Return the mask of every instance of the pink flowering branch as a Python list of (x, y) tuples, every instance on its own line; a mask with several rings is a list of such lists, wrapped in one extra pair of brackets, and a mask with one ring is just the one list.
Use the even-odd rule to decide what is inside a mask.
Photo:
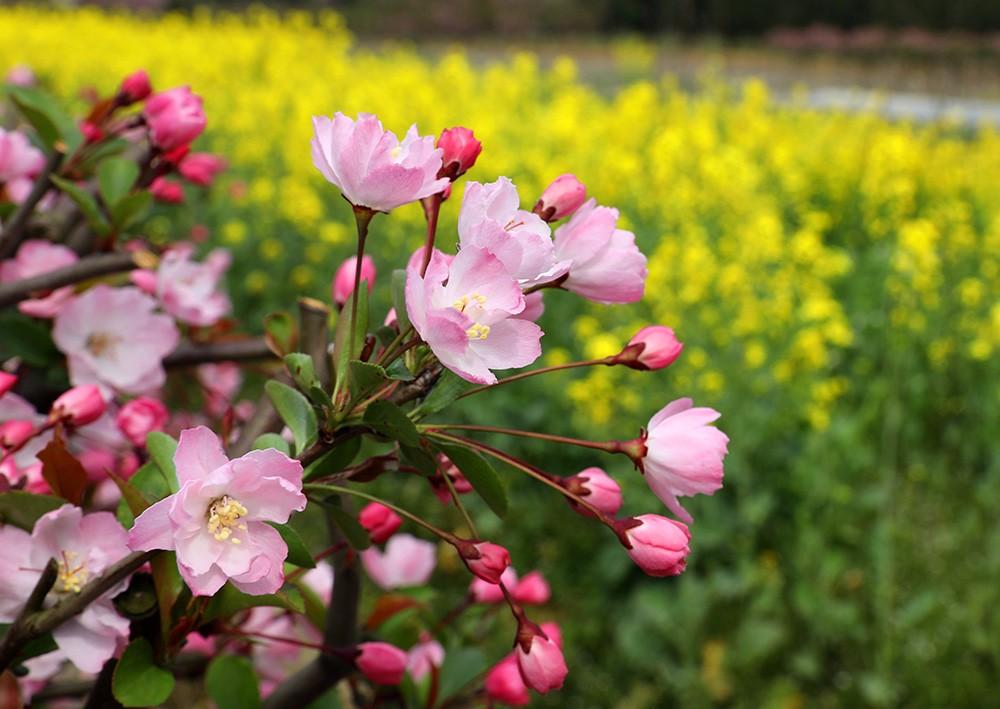
[(150, 252), (120, 252), (94, 255), (82, 259), (68, 266), (27, 278), (0, 285), (0, 309), (30, 298), (33, 293), (48, 291), (104, 276), (147, 267), (155, 263), (155, 258)]

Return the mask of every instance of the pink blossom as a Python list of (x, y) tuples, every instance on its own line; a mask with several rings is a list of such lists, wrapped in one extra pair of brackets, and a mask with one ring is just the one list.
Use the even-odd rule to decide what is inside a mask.
[[(0, 476), (5, 478), (12, 484), (24, 483), (29, 492), (43, 493), (48, 492), (48, 486), (41, 475), (42, 465), (35, 455), (48, 444), (52, 437), (52, 431), (46, 431), (27, 440), (15, 453), (6, 456), (0, 455)], [(39, 428), (45, 423), (45, 417), (39, 414), (31, 404), (13, 392), (0, 396), (0, 422), (19, 421), (27, 421)]]
[(145, 293), (156, 296), (157, 278), (155, 271), (147, 269), (134, 269), (129, 274), (130, 281), (137, 287)]
[(17, 64), (9, 69), (5, 77), (5, 82), (12, 85), (27, 87), (35, 86), (37, 79), (35, 74), (31, 68), (24, 64)]
[(146, 437), (151, 431), (162, 431), (169, 417), (168, 411), (165, 405), (158, 400), (148, 397), (139, 397), (126, 403), (118, 412), (116, 422), (119, 428), (129, 439), (133, 444), (139, 447), (145, 447)]
[(659, 577), (678, 575), (684, 571), (691, 537), (688, 527), (683, 523), (656, 514), (645, 514), (630, 520), (640, 524), (625, 528), (625, 535), (630, 545), (627, 551), (632, 560), (649, 575)]
[(557, 229), (554, 236), (556, 260), (572, 263), (562, 287), (598, 303), (627, 303), (642, 299), (647, 272), (645, 256), (636, 247), (633, 233), (616, 228), (619, 210), (598, 206), (592, 198), (572, 216), (569, 221)]
[(31, 421), (15, 419), (0, 423), (0, 450), (11, 450), (19, 447), (32, 437), (36, 429), (34, 424)]
[(127, 105), (141, 101), (147, 98), (152, 92), (152, 86), (147, 72), (143, 69), (139, 69), (123, 79), (119, 90), (119, 94), (123, 102)]
[(21, 700), (24, 706), (29, 706), (34, 695), (46, 686), (49, 680), (61, 671), (67, 659), (67, 655), (58, 649), (39, 656), (34, 657), (22, 663), (29, 674), (17, 679), (21, 694)]
[(506, 656), (487, 673), (484, 684), (487, 695), (493, 700), (512, 706), (526, 706), (530, 701), (530, 695), (520, 672), (516, 655), (512, 652)]
[(196, 371), (199, 382), (203, 388), (206, 411), (213, 416), (222, 416), (228, 410), (242, 383), (242, 373), (239, 366), (232, 362), (206, 363), (199, 366)]
[(538, 291), (524, 295), (525, 305), (525, 309), (520, 313), (515, 316), (522, 319), (537, 322), (545, 311), (545, 307), (543, 299), (544, 295), (544, 291)]
[(0, 370), (0, 398), (13, 389), (18, 380), (18, 376), (4, 371)]
[[(32, 239), (24, 242), (18, 250), (14, 258), (0, 263), (0, 283), (8, 283), (36, 276), (71, 265), (78, 260), (77, 254), (67, 247), (44, 240)], [(66, 286), (52, 291), (43, 297), (25, 300), (18, 304), (18, 309), (23, 313), (32, 317), (43, 318), (53, 318), (66, 302), (73, 297), (73, 286)]]
[(683, 344), (677, 338), (673, 330), (669, 327), (657, 325), (651, 325), (642, 328), (629, 340), (628, 344), (616, 358), (616, 363), (625, 365), (635, 369), (646, 370), (657, 370), (667, 367), (677, 359), (683, 349)]
[(645, 440), (646, 454), (641, 460), (641, 468), (651, 489), (670, 510), (685, 522), (690, 523), (693, 519), (679, 503), (678, 496), (711, 495), (723, 485), (723, 460), (727, 452), (728, 436), (710, 424), (722, 415), (712, 408), (692, 408), (692, 400), (686, 397), (672, 402), (650, 419)]
[(94, 287), (67, 303), (56, 316), (52, 337), (57, 347), (68, 356), (70, 380), (75, 385), (97, 383), (107, 396), (113, 389), (128, 393), (140, 394), (159, 388), (166, 379), (161, 360), (176, 347), (180, 336), (171, 317), (154, 313), (157, 302), (134, 287), (116, 288), (101, 284)]
[(72, 388), (61, 395), (54, 401), (50, 414), (51, 421), (60, 420), (70, 425), (81, 426), (94, 422), (102, 416), (106, 409), (106, 404), (98, 387), (94, 385), (81, 385)]
[(357, 647), (360, 652), (355, 659), (355, 666), (373, 683), (385, 685), (398, 685), (402, 680), (406, 670), (408, 658), (406, 653), (400, 649), (388, 643), (380, 642), (362, 642)]
[(442, 150), (442, 167), (439, 175), (447, 177), (453, 181), (466, 172), (473, 166), (482, 150), (482, 143), (475, 138), (473, 131), (464, 127), (455, 127), (443, 130), (437, 142), (437, 146)]
[(228, 313), (231, 308), (229, 297), (218, 289), (231, 260), (229, 252), (223, 249), (212, 250), (200, 264), (192, 259), (192, 250), (188, 245), (168, 250), (162, 257), (157, 272), (157, 295), (166, 311), (182, 322), (198, 326), (211, 326)]
[(440, 668), (444, 662), (445, 651), (442, 645), (427, 634), (423, 633), (418, 643), (411, 647), (407, 654), (407, 671), (415, 682), (419, 682), (435, 668)]
[(182, 204), (185, 198), (183, 188), (181, 184), (173, 180), (161, 176), (154, 179), (150, 185), (149, 190), (155, 200), (165, 204)]
[[(579, 495), (587, 502), (605, 514), (613, 516), (618, 512), (622, 505), (622, 493), (619, 484), (604, 471), (597, 467), (588, 467), (568, 480), (569, 489)], [(574, 509), (590, 517), (590, 512), (581, 506), (575, 504)]]
[[(469, 595), (473, 602), (484, 604), (497, 604), (504, 601), (504, 594), (499, 584), (486, 581), (476, 576), (469, 585)], [(500, 580), (510, 593), (516, 588), (518, 583), (518, 574), (512, 566), (508, 566), (500, 576)]]
[(32, 145), (23, 133), (16, 131), (7, 131), (0, 127), (0, 183), (6, 193), (7, 200), (20, 204), (31, 191), (34, 178), (41, 172), (45, 164), (44, 154)]
[(547, 222), (555, 221), (573, 213), (586, 201), (586, 188), (574, 174), (563, 174), (558, 177), (545, 189), (534, 207), (533, 211)]
[[(544, 693), (561, 688), (568, 672), (563, 654), (558, 644), (552, 639), (545, 636), (544, 631), (537, 627), (522, 626), (523, 630), (519, 631), (518, 645), (515, 650), (519, 670), (526, 685), (540, 693)], [(520, 637), (527, 634), (527, 639)]]
[(541, 572), (536, 570), (524, 575), (511, 591), (514, 601), (523, 605), (539, 605), (547, 603), (551, 596), (551, 589)]
[(385, 130), (377, 117), (371, 114), (360, 114), (356, 122), (339, 112), (333, 118), (313, 117), (315, 133), (311, 143), (313, 163), (328, 181), (337, 186), (352, 205), (384, 212), (439, 192), (449, 184), (447, 178), (436, 178), (440, 168), (442, 151), (434, 147), (433, 136), (420, 137), (414, 124), (401, 143), (393, 133)]
[[(334, 277), (331, 289), (334, 302), (340, 305), (345, 303), (353, 291), (357, 259), (355, 255), (344, 260), (338, 268)], [(372, 292), (376, 275), (376, 269), (373, 261), (368, 255), (362, 257), (361, 274), (361, 282), (367, 283), (368, 293)]]
[(392, 537), (402, 524), (402, 518), (391, 509), (379, 503), (373, 502), (365, 506), (358, 515), (358, 520), (368, 533), (373, 543), (382, 544)]
[[(129, 553), (126, 532), (111, 513), (99, 512), (84, 515), (80, 508), (67, 504), (38, 518), (31, 534), (10, 525), (0, 527), (0, 621), (12, 622), (33, 589), (42, 570), (51, 558), (58, 563), (58, 579), (46, 599), (46, 607), (80, 592), (83, 587)], [(130, 622), (116, 613), (111, 599), (127, 587), (127, 579), (115, 585), (95, 601), (86, 606), (81, 614), (68, 620), (53, 631), (53, 638), (72, 663), (84, 672), (97, 672), (128, 636)]]
[(146, 102), (143, 114), (149, 127), (151, 142), (163, 151), (168, 152), (189, 144), (203, 132), (207, 123), (201, 97), (195, 94), (186, 85), (154, 94)]
[(449, 266), (435, 250), (425, 276), (421, 277), (419, 268), (409, 267), (407, 271), (406, 303), (410, 321), (441, 363), (463, 378), (474, 383), (491, 384), (498, 380), (491, 370), (526, 366), (536, 360), (541, 352), (540, 339), (543, 333), (535, 323), (514, 317), (524, 310), (524, 299), (518, 284), (508, 273), (502, 262), (483, 248), (468, 247), (462, 249)]
[(152, 505), (138, 517), (129, 535), (130, 546), (137, 550), (167, 549), (176, 550), (179, 572), (195, 595), (213, 595), (228, 580), (240, 590), (253, 595), (275, 593), (284, 581), (283, 565), (288, 550), (279, 533), (266, 522), (286, 523), (291, 513), (305, 508), (306, 500), (302, 492), (302, 465), (275, 449), (254, 450), (232, 461), (227, 458), (216, 435), (203, 426), (182, 431), (174, 458), (180, 490)]
[(558, 624), (552, 621), (540, 623), (540, 627), (545, 634), (551, 640), (561, 649), (563, 648), (563, 640), (561, 628)]
[(460, 545), (459, 550), (463, 561), (471, 572), (488, 583), (499, 584), (504, 571), (509, 567), (511, 562), (509, 552), (502, 546), (489, 542), (477, 542)]
[(200, 152), (187, 154), (179, 163), (178, 170), (185, 179), (194, 184), (205, 187), (210, 186), (216, 177), (227, 168), (226, 160), (219, 156), (211, 153)]
[(366, 572), (375, 584), (386, 590), (404, 587), (423, 585), (430, 579), (436, 565), (436, 545), (404, 533), (392, 535), (385, 546), (384, 552), (374, 546), (361, 552), (362, 563)]

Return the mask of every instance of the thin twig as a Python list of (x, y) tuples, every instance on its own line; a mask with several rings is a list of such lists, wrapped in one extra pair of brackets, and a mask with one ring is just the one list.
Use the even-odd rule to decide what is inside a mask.
[(139, 267), (138, 260), (142, 259), (141, 253), (125, 252), (93, 255), (82, 259), (71, 265), (32, 277), (23, 279), (0, 285), (0, 308), (8, 306), (29, 298), (33, 293), (44, 292), (71, 285), (102, 276), (128, 271)]
[(248, 361), (274, 359), (275, 355), (268, 347), (263, 338), (253, 338), (205, 343), (183, 342), (170, 354), (163, 361), (164, 366), (168, 368), (190, 366), (208, 363), (231, 361)]
[(54, 150), (43, 169), (36, 179), (30, 192), (26, 198), (19, 206), (8, 222), (0, 236), (0, 259), (10, 257), (15, 253), (23, 238), (24, 232), (32, 213), (35, 208), (52, 186), (50, 175), (61, 166), (64, 155), (61, 151)]

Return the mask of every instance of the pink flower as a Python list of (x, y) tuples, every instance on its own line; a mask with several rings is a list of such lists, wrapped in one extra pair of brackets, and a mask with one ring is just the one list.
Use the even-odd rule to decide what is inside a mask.
[[(48, 560), (55, 559), (58, 565), (58, 579), (46, 599), (46, 607), (79, 593), (83, 587), (129, 553), (126, 532), (111, 513), (99, 512), (84, 515), (80, 508), (67, 504), (38, 518), (31, 534), (10, 525), (0, 526), (0, 622), (11, 622), (24, 605)], [(111, 599), (127, 587), (127, 579), (115, 585), (78, 615), (68, 620), (53, 631), (55, 643), (79, 669), (85, 672), (97, 672), (129, 635), (129, 621), (116, 613)]]
[(303, 647), (300, 643), (322, 644), (322, 634), (303, 616), (288, 613), (273, 607), (254, 607), (246, 614), (239, 626), (241, 630), (250, 633), (259, 633), (277, 638), (287, 638), (288, 642), (275, 639), (262, 639), (250, 645), (250, 652), (256, 670), (261, 680), (261, 694), (266, 697), (285, 678), (299, 669), (318, 654), (315, 650)]
[(407, 671), (415, 682), (419, 682), (435, 668), (440, 668), (444, 662), (445, 651), (442, 645), (427, 634), (422, 632), (420, 641), (408, 650)]
[[(619, 484), (598, 467), (588, 467), (567, 481), (569, 489), (579, 495), (587, 502), (605, 514), (613, 516), (618, 512), (622, 505), (622, 493)], [(591, 512), (574, 503), (574, 509), (589, 517)]]
[(390, 590), (397, 588), (422, 585), (428, 581), (432, 574), (436, 565), (436, 545), (402, 532), (391, 537), (386, 544), (384, 551), (372, 547), (361, 552), (362, 563), (366, 572), (373, 582), (383, 589)]
[(151, 183), (149, 189), (154, 199), (159, 202), (166, 204), (182, 204), (185, 198), (182, 184), (164, 177), (157, 177)]
[(16, 375), (0, 370), (0, 398), (13, 389), (19, 379)]
[(545, 292), (539, 291), (525, 295), (525, 309), (515, 317), (534, 322), (537, 322), (544, 313), (545, 309), (543, 298)]
[(402, 680), (405, 673), (408, 659), (406, 653), (400, 649), (390, 644), (382, 642), (364, 642), (357, 646), (360, 653), (355, 659), (355, 664), (365, 677), (376, 684), (389, 685), (398, 685)]
[(239, 366), (231, 362), (202, 364), (196, 369), (196, 375), (203, 389), (205, 400), (205, 408), (210, 416), (222, 416), (228, 410), (242, 383), (242, 373)]
[(590, 200), (574, 214), (572, 218), (556, 230), (554, 237), (556, 259), (573, 263), (562, 287), (598, 303), (627, 303), (642, 299), (647, 274), (645, 257), (636, 247), (634, 234), (617, 228), (618, 210), (597, 206), (595, 200)]
[(227, 250), (217, 249), (209, 253), (202, 263), (192, 260), (192, 249), (185, 245), (168, 251), (162, 256), (157, 272), (157, 295), (166, 311), (182, 322), (198, 326), (211, 326), (228, 313), (231, 308), (229, 297), (218, 289), (231, 260)]
[(637, 370), (657, 370), (667, 367), (677, 359), (683, 349), (683, 344), (679, 341), (671, 328), (658, 325), (650, 325), (641, 329), (632, 337), (627, 345), (616, 358), (616, 363), (625, 365)]
[(515, 652), (521, 676), (526, 685), (542, 694), (561, 688), (568, 672), (563, 654), (558, 644), (552, 639), (546, 637), (543, 630), (535, 626), (524, 624), (519, 632), (518, 643)]
[(473, 166), (482, 150), (482, 143), (476, 139), (472, 130), (462, 127), (455, 127), (443, 130), (437, 142), (437, 146), (442, 150), (442, 167), (439, 175), (454, 180), (466, 172)]
[(449, 266), (443, 256), (435, 250), (425, 276), (421, 277), (419, 267), (407, 268), (406, 303), (410, 321), (441, 363), (463, 378), (474, 383), (491, 384), (498, 380), (491, 370), (526, 366), (537, 359), (541, 352), (540, 339), (543, 333), (535, 323), (514, 317), (524, 310), (524, 299), (518, 284), (508, 273), (502, 262), (483, 248), (469, 247), (462, 249)]
[(189, 144), (203, 132), (207, 121), (203, 108), (201, 97), (195, 94), (186, 85), (154, 94), (147, 101), (143, 112), (150, 131), (150, 139), (160, 150), (168, 152)]
[(459, 550), (463, 561), (471, 572), (481, 579), (489, 583), (496, 584), (500, 583), (503, 572), (509, 567), (511, 562), (509, 552), (503, 547), (490, 542), (471, 542), (460, 545)]
[(586, 187), (572, 174), (563, 174), (556, 178), (542, 193), (533, 210), (538, 215), (547, 222), (555, 221), (573, 213), (586, 201)]
[(486, 185), (471, 181), (466, 187), (458, 222), (460, 248), (477, 247), (486, 249), (500, 260), (508, 271), (524, 288), (554, 280), (565, 274), (570, 265), (569, 261), (557, 263), (549, 226), (536, 215), (519, 208), (519, 198), (516, 188), (509, 179), (503, 177)]
[(31, 190), (34, 178), (41, 172), (45, 164), (44, 154), (32, 145), (23, 133), (16, 131), (7, 131), (0, 127), (0, 183), (6, 193), (7, 200), (19, 204), (27, 197)]
[(50, 420), (61, 420), (70, 425), (81, 426), (94, 422), (104, 414), (106, 408), (106, 404), (98, 387), (94, 385), (82, 385), (70, 389), (62, 394), (54, 401), (50, 414)]
[(148, 74), (144, 69), (139, 69), (123, 79), (119, 91), (123, 103), (126, 105), (144, 100), (152, 93), (152, 88)]
[(56, 317), (53, 332), (53, 339), (57, 347), (68, 356), (70, 380), (74, 385), (97, 383), (107, 396), (113, 389), (128, 393), (140, 394), (159, 388), (166, 379), (161, 360), (177, 346), (179, 333), (171, 317), (154, 313), (157, 302), (134, 287), (116, 288), (101, 284), (93, 287), (64, 306)]
[(33, 71), (29, 66), (22, 64), (17, 64), (10, 68), (5, 77), (5, 82), (12, 85), (27, 87), (35, 85), (37, 79)]
[(489, 671), (485, 679), (484, 687), (488, 696), (493, 700), (512, 706), (526, 706), (530, 701), (530, 695), (520, 672), (516, 655), (512, 652), (505, 657)]
[(14, 419), (0, 423), (0, 451), (18, 448), (31, 438), (35, 432), (35, 425), (29, 421)]
[[(29, 278), (71, 265), (79, 259), (76, 253), (64, 246), (43, 240), (34, 239), (25, 241), (18, 250), (15, 258), (0, 263), (0, 284)], [(21, 312), (32, 317), (43, 318), (53, 318), (66, 302), (72, 298), (74, 290), (71, 285), (53, 291), (41, 298), (25, 300), (18, 304), (18, 308)]]
[(217, 175), (224, 171), (227, 166), (226, 161), (220, 156), (210, 153), (190, 153), (183, 158), (178, 167), (180, 174), (186, 179), (194, 184), (205, 187), (211, 185)]
[(385, 130), (377, 117), (371, 114), (360, 114), (356, 122), (339, 112), (332, 118), (313, 117), (315, 133), (311, 143), (313, 163), (328, 181), (337, 186), (352, 205), (384, 212), (442, 191), (450, 182), (445, 178), (436, 178), (440, 169), (442, 150), (434, 148), (434, 139), (429, 136), (419, 136), (415, 125), (411, 127), (401, 144), (394, 133)]
[(646, 454), (639, 463), (651, 489), (670, 510), (685, 522), (690, 523), (693, 519), (679, 503), (678, 496), (711, 495), (723, 485), (723, 460), (727, 452), (728, 436), (710, 424), (722, 415), (712, 408), (692, 408), (692, 400), (686, 397), (671, 402), (650, 420), (645, 440)]
[(241, 591), (255, 595), (274, 593), (281, 587), (284, 577), (283, 566), (288, 547), (269, 522), (286, 523), (291, 513), (305, 508), (306, 500), (302, 492), (302, 465), (275, 449), (254, 450), (235, 460), (228, 460), (216, 435), (203, 426), (182, 431), (174, 458), (180, 490), (152, 505), (138, 517), (129, 535), (129, 545), (136, 550), (164, 549), (176, 551), (179, 572), (195, 595), (213, 595), (228, 580)]
[[(629, 555), (638, 566), (649, 575), (659, 577), (678, 575), (685, 569), (691, 536), (687, 526), (683, 523), (656, 514), (644, 514), (626, 522), (624, 534), (630, 545), (627, 549)], [(638, 526), (626, 526), (637, 522)]]
[[(344, 260), (338, 268), (334, 277), (331, 290), (334, 302), (343, 306), (353, 291), (357, 259), (355, 255)], [(366, 255), (362, 257), (361, 274), (361, 281), (367, 283), (368, 291), (371, 294), (376, 276), (376, 269), (374, 263), (370, 257)]]
[(152, 431), (162, 431), (169, 417), (168, 411), (165, 405), (157, 399), (146, 397), (139, 397), (128, 402), (119, 410), (116, 419), (117, 426), (129, 439), (135, 446), (144, 447), (147, 435)]
[(547, 603), (551, 597), (551, 588), (540, 571), (532, 571), (521, 578), (512, 591), (512, 595), (515, 601), (523, 605), (539, 605)]
[[(52, 437), (52, 431), (45, 431), (27, 440), (15, 453), (4, 456), (0, 453), (0, 475), (12, 484), (24, 483), (28, 492), (44, 493), (48, 492), (48, 486), (41, 475), (42, 465), (35, 455), (48, 444)], [(35, 425), (36, 429), (41, 427), (45, 422), (45, 417), (38, 414), (32, 405), (12, 391), (0, 397), (0, 422), (26, 421)]]
[(541, 629), (549, 639), (556, 643), (556, 644), (561, 650), (563, 647), (563, 639), (561, 629), (557, 623), (551, 621), (540, 623)]
[(368, 533), (373, 543), (381, 544), (387, 541), (399, 528), (402, 524), (402, 518), (391, 509), (379, 503), (373, 502), (365, 506), (358, 515), (358, 520)]
[[(490, 582), (477, 577), (471, 581), (469, 588), (469, 595), (473, 602), (483, 604), (497, 604), (504, 601), (504, 594), (499, 584)], [(516, 589), (518, 582), (518, 575), (513, 567), (508, 566), (500, 576), (500, 580), (510, 593)]]

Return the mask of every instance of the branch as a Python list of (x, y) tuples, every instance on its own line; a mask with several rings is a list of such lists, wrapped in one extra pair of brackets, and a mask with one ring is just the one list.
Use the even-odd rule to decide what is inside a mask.
[(398, 405), (426, 395), (433, 387), (442, 373), (443, 367), (438, 363), (435, 364), (421, 372), (415, 379), (400, 386), (396, 390), (389, 398), (391, 402)]
[(54, 149), (42, 171), (35, 180), (31, 191), (27, 197), (19, 206), (0, 235), (0, 258), (8, 258), (15, 253), (22, 240), (25, 228), (34, 209), (52, 186), (50, 176), (61, 164), (65, 154)]
[(263, 360), (276, 358), (274, 354), (268, 347), (263, 338), (245, 339), (221, 341), (206, 343), (183, 342), (170, 354), (163, 361), (164, 366), (168, 368), (190, 366), (214, 362)]
[(32, 293), (52, 290), (109, 274), (128, 271), (140, 267), (140, 261), (148, 261), (151, 255), (140, 252), (117, 252), (86, 257), (71, 265), (32, 277), (0, 285), (0, 308), (17, 303), (30, 297)]
[(331, 375), (330, 358), (328, 353), (329, 341), (328, 323), (330, 312), (329, 307), (317, 300), (310, 298), (300, 298), (298, 302), (300, 326), (300, 349), (312, 358), (315, 373), (324, 388), (329, 388)]

